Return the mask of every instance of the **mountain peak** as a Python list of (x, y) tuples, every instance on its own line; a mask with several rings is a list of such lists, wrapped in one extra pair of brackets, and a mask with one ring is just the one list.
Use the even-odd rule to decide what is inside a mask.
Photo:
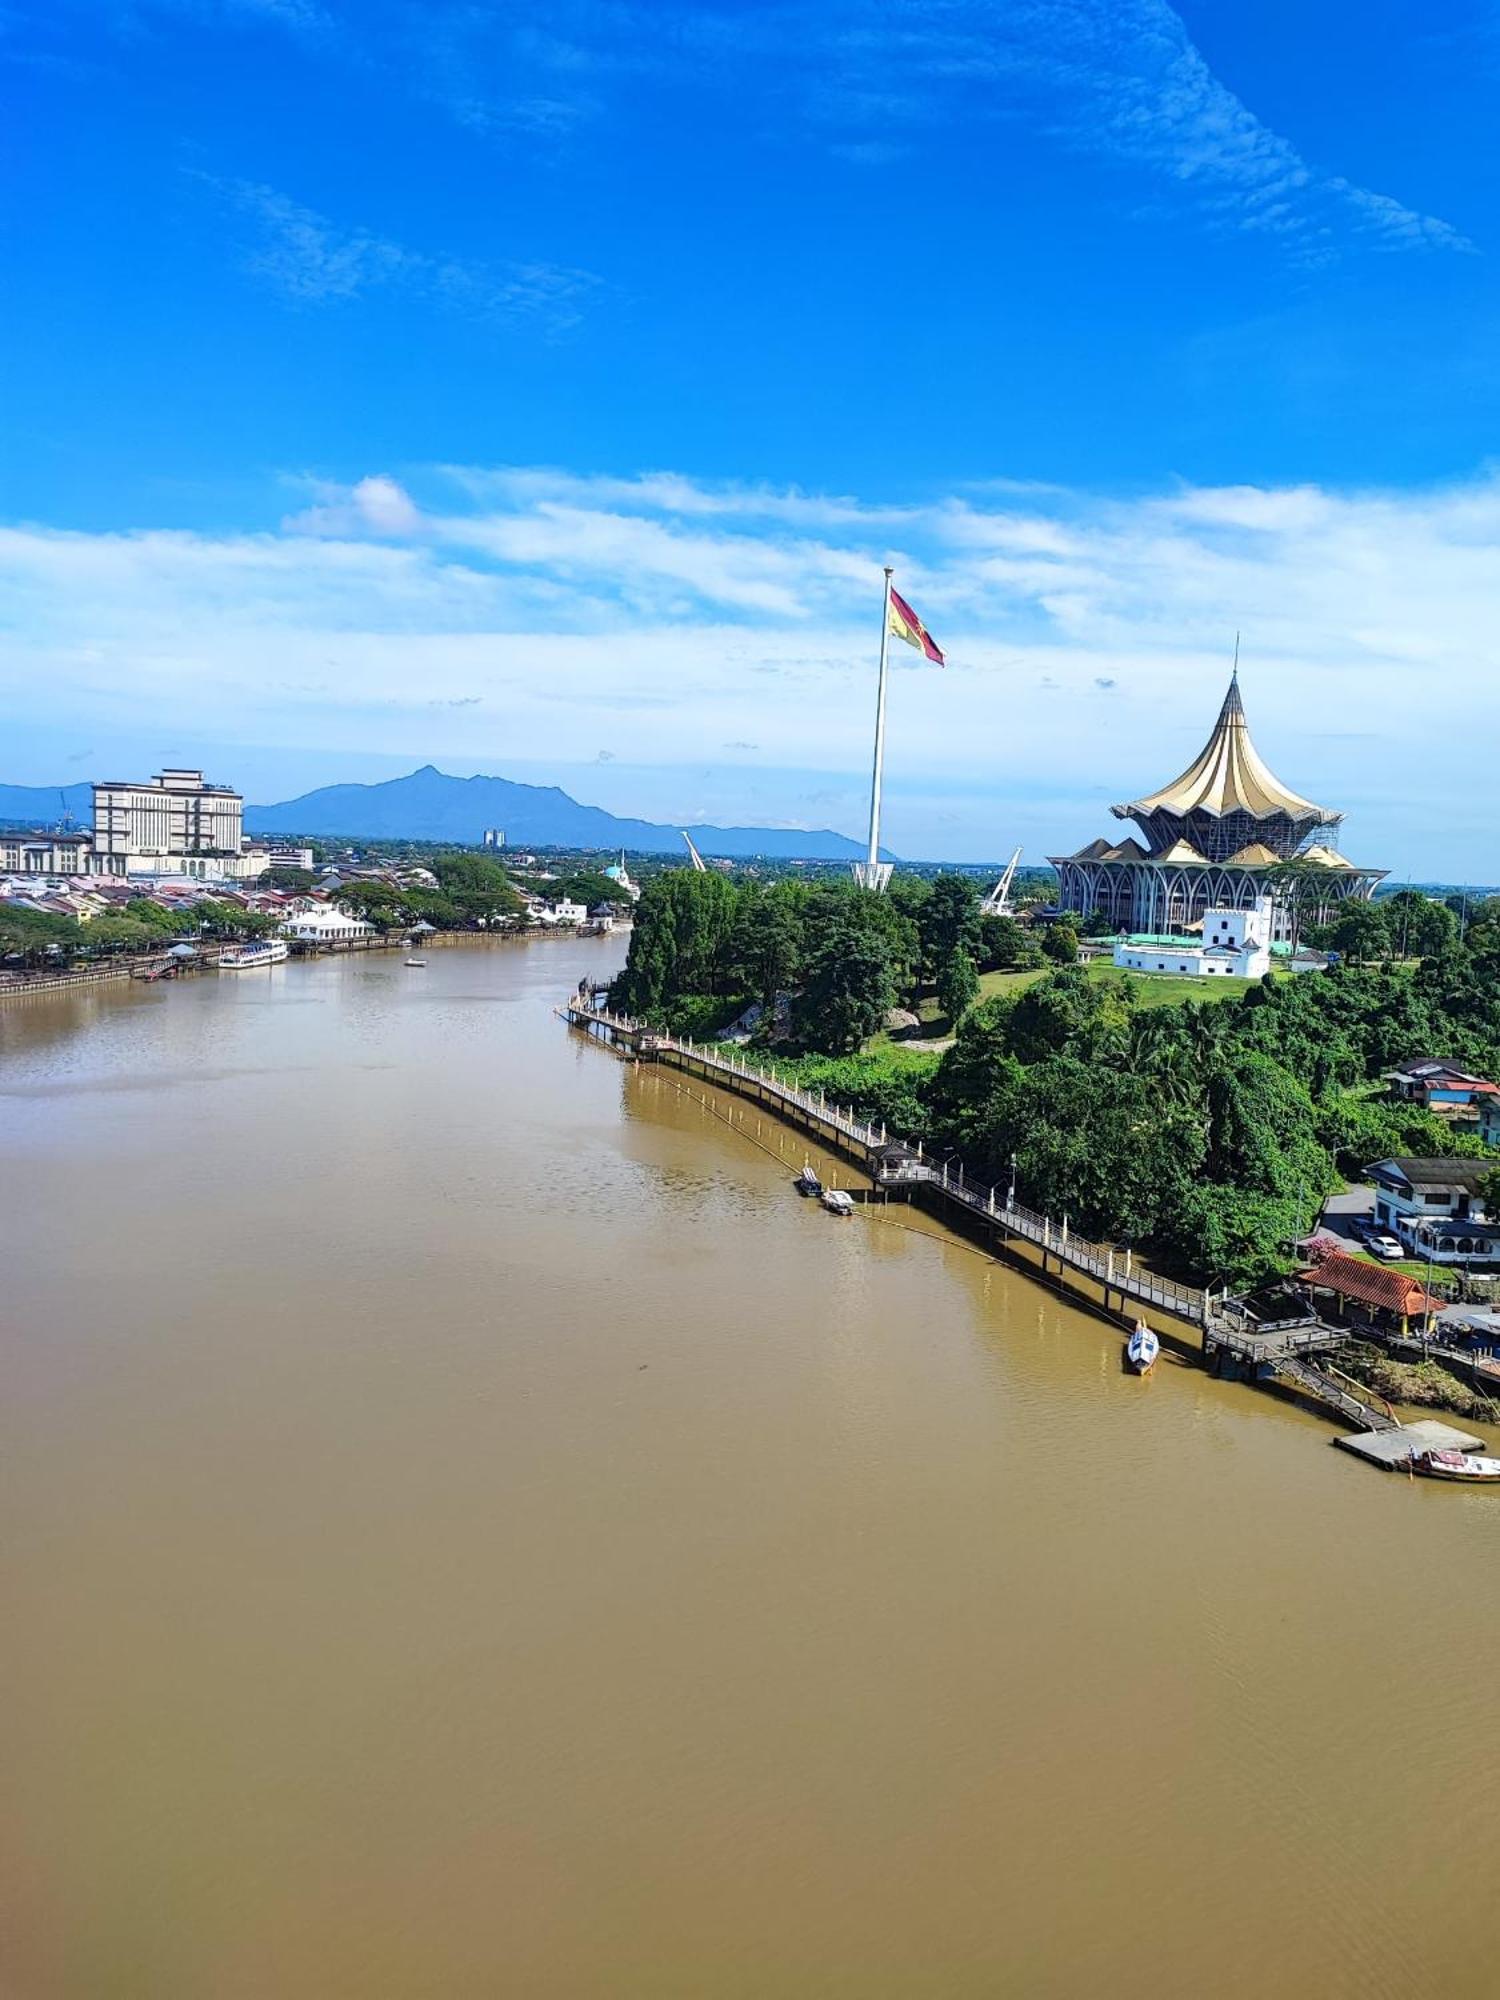
[[(511, 847), (530, 845), (683, 853), (680, 827), (627, 818), (579, 803), (558, 787), (529, 785), (494, 776), (453, 777), (428, 764), (403, 777), (372, 784), (344, 784), (325, 787), (280, 804), (246, 808), (246, 829), (262, 833), (420, 839), (478, 844), (488, 828), (500, 829)], [(863, 854), (862, 844), (833, 831), (695, 825), (687, 829), (701, 853), (727, 858), (765, 857), (787, 859), (855, 860)]]

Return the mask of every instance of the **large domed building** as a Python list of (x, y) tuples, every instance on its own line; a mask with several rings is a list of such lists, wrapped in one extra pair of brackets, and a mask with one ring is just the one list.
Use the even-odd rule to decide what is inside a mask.
[(1269, 892), (1275, 903), (1275, 937), (1285, 939), (1291, 931), (1283, 869), (1288, 862), (1305, 862), (1316, 885), (1312, 909), (1304, 893), (1303, 916), (1324, 915), (1347, 898), (1369, 899), (1387, 871), (1356, 867), (1337, 851), (1342, 812), (1317, 804), (1286, 787), (1268, 770), (1251, 739), (1235, 673), (1208, 741), (1194, 762), (1169, 785), (1111, 809), (1117, 819), (1134, 822), (1142, 838), (1098, 839), (1070, 856), (1048, 857), (1060, 878), (1059, 909), (1085, 916), (1099, 910), (1121, 929), (1144, 934), (1179, 933), (1200, 923), (1208, 909), (1250, 910)]

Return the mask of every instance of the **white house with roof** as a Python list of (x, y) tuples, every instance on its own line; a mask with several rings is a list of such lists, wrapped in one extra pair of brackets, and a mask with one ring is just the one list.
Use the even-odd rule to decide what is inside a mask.
[(1394, 1231), (1412, 1255), (1442, 1265), (1490, 1264), (1500, 1259), (1500, 1221), (1490, 1219), (1479, 1190), (1494, 1166), (1488, 1160), (1457, 1156), (1432, 1158), (1392, 1157), (1374, 1163), (1365, 1169), (1376, 1190), (1376, 1221)]
[(1119, 938), (1114, 950), (1114, 965), (1130, 971), (1196, 977), (1225, 976), (1258, 980), (1270, 970), (1274, 918), (1272, 897), (1263, 894), (1250, 908), (1210, 908), (1204, 914), (1201, 940), (1188, 936), (1135, 936)]
[(289, 940), (306, 944), (346, 943), (376, 934), (376, 927), (371, 923), (335, 906), (327, 905), (320, 908), (304, 910), (287, 918), (280, 927), (280, 934)]

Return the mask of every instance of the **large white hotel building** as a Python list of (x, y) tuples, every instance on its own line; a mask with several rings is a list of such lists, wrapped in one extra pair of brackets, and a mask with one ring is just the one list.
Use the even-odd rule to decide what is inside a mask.
[(166, 769), (146, 783), (95, 783), (93, 787), (93, 868), (97, 873), (128, 876), (178, 874), (203, 879), (220, 879), (247, 874), (244, 850), (242, 795), (228, 787), (206, 783), (201, 770)]

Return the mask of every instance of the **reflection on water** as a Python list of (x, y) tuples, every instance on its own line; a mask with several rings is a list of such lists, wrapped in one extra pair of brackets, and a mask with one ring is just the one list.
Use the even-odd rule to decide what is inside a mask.
[(1500, 1846), (1488, 1805), (1500, 1522), (1495, 1496), (1408, 1485), (1335, 1454), (1319, 1422), (1183, 1366), (1124, 1376), (1115, 1334), (896, 1206), (839, 1225), (789, 1190), (804, 1145), (772, 1127), (734, 1132), (668, 1074), (627, 1069), (562, 1029), (549, 1005), (618, 945), (432, 950), (420, 975), (384, 954), (0, 1008), (5, 1239), (4, 1592), (10, 1634), (0, 1810), (0, 1991), (20, 1996), (801, 1995), (1490, 1993), (1487, 1878)]

